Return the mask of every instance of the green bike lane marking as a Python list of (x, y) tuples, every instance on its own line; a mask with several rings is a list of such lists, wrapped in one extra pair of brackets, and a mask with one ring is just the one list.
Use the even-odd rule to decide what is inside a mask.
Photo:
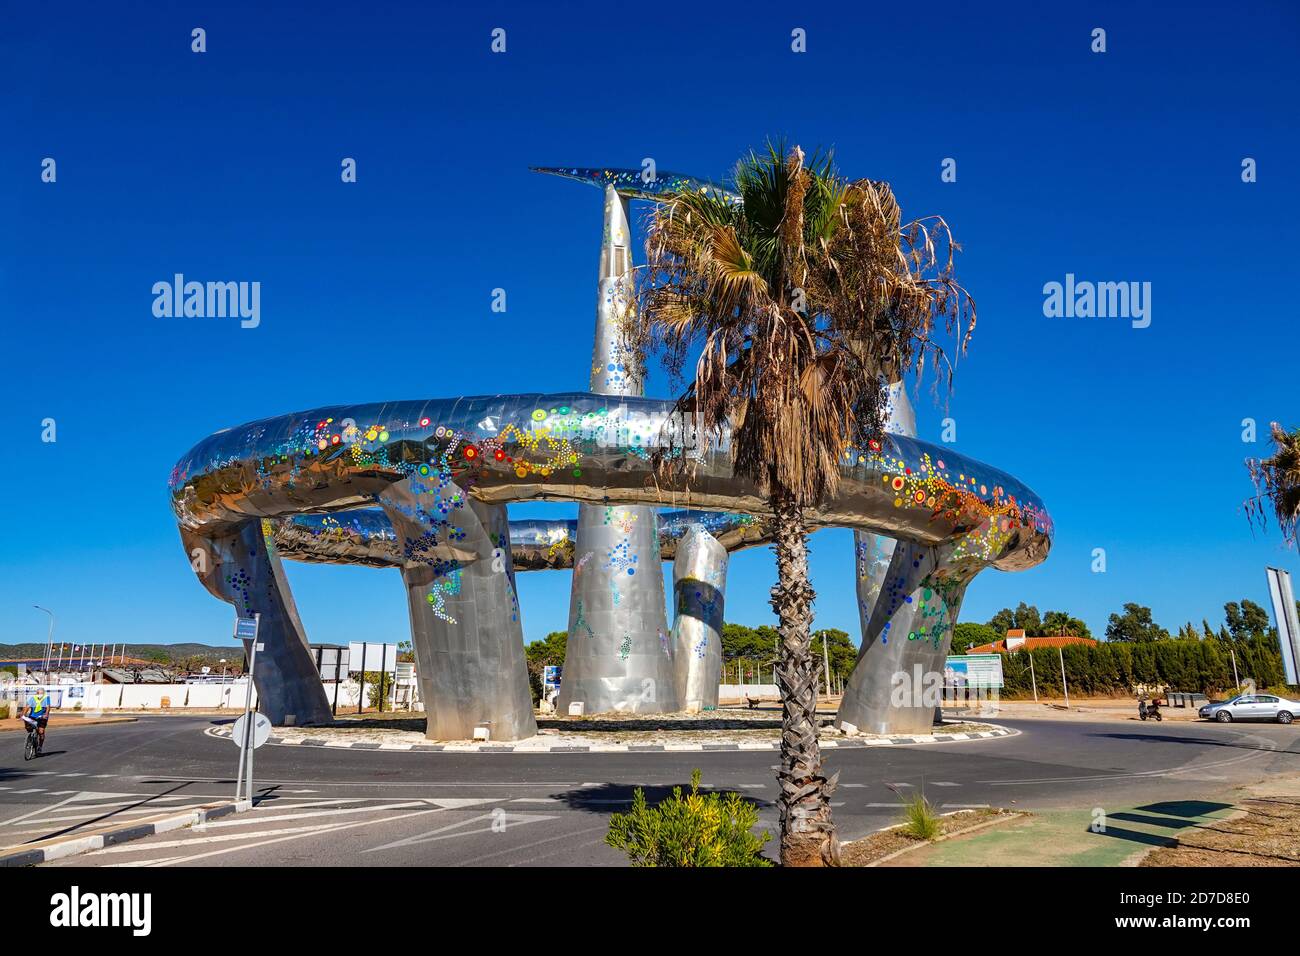
[(1107, 810), (1103, 819), (1089, 809), (1049, 810), (1032, 811), (1033, 816), (910, 852), (886, 865), (905, 866), (1122, 866), (1151, 849), (1171, 845), (1178, 835), (1232, 814), (1233, 804), (1216, 800), (1186, 800), (1159, 802)]

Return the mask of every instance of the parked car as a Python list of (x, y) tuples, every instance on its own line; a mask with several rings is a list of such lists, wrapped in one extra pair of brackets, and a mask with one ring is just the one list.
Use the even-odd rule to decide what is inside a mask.
[(1239, 695), (1226, 701), (1212, 702), (1200, 708), (1198, 714), (1203, 719), (1209, 719), (1225, 723), (1237, 720), (1264, 720), (1287, 724), (1291, 723), (1295, 715), (1300, 713), (1300, 702), (1272, 695), (1259, 693)]

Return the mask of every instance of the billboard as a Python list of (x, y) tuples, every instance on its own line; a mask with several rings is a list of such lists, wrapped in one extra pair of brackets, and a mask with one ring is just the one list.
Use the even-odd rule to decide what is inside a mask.
[(559, 690), (561, 679), (563, 669), (561, 665), (544, 665), (543, 672), (542, 688), (543, 692), (542, 696), (545, 697), (553, 690)]
[(382, 670), (389, 673), (395, 672), (397, 661), (397, 645), (365, 642), (350, 642), (347, 663), (350, 672), (362, 671), (363, 665), (366, 672), (376, 672)]
[(991, 689), (1003, 687), (1002, 655), (996, 653), (975, 655), (953, 655), (946, 658), (944, 674), (944, 686), (952, 688), (970, 688)]
[(326, 682), (334, 682), (344, 680), (348, 676), (349, 649), (340, 647), (316, 647), (315, 650), (322, 680)]
[(1297, 611), (1289, 572), (1268, 566), (1266, 573), (1278, 634), (1281, 653), (1284, 666), (1286, 684), (1293, 685), (1300, 683), (1297, 673), (1297, 659), (1300, 655), (1300, 623), (1297, 619)]

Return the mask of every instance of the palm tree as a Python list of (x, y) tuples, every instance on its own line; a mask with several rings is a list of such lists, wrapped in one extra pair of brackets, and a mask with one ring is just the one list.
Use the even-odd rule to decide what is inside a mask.
[[(689, 355), (698, 355), (692, 379), (685, 384), (675, 410), (693, 423), (706, 450), (729, 433), (735, 473), (753, 480), (774, 515), (778, 581), (770, 593), (780, 635), (778, 676), (783, 707), (779, 797), (782, 862), (788, 865), (831, 865), (840, 858), (828, 800), (836, 781), (823, 775), (815, 713), (819, 674), (809, 641), (814, 591), (809, 582), (804, 510), (836, 491), (845, 448), (880, 436), (887, 382), (908, 367), (946, 369), (949, 386), (953, 366), (930, 336), (938, 325), (958, 334), (963, 350), (974, 326), (974, 304), (952, 275), (952, 236), (941, 218), (903, 224), (889, 185), (865, 180), (850, 182), (839, 177), (828, 154), (806, 160), (801, 148), (770, 145), (765, 153), (745, 156), (735, 171), (735, 193), (683, 193), (655, 207), (648, 230), (646, 275), (634, 333), (644, 351), (657, 350), (677, 382)], [(690, 473), (689, 458), (676, 449), (659, 459), (661, 469)]]
[(1288, 545), (1294, 546), (1297, 538), (1297, 521), (1300, 517), (1300, 428), (1288, 433), (1276, 421), (1270, 424), (1272, 438), (1276, 448), (1274, 455), (1265, 459), (1248, 459), (1246, 463), (1257, 494), (1245, 502), (1247, 517), (1253, 523), (1257, 521), (1262, 529), (1267, 523), (1268, 511), (1271, 510)]

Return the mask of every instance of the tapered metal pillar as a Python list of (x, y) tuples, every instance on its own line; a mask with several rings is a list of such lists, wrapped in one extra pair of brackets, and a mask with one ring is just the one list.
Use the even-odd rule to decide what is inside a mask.
[(950, 647), (953, 628), (969, 582), (987, 564), (971, 555), (981, 553), (972, 543), (988, 533), (987, 528), (978, 529), (958, 543), (936, 547), (897, 542), (874, 608), (864, 627), (863, 639), (856, 666), (849, 680), (836, 719), (836, 726), (852, 725), (857, 731), (876, 734), (929, 733), (941, 702), (945, 660)]
[(478, 727), (488, 727), (492, 740), (516, 740), (536, 735), (510, 547), (506, 508), (462, 496), (453, 484), (434, 485), (408, 479), (396, 484), (379, 498), (401, 541), (407, 560), (401, 571), (408, 596), (412, 639), (426, 715), (426, 737), (437, 740), (469, 740)]
[[(182, 539), (199, 579), (214, 596), (233, 605), (241, 618), (261, 614), (257, 640), (264, 646), (257, 654), (254, 682), (257, 690), (259, 710), (275, 725), (324, 723), (332, 719), (329, 704), (273, 540), (274, 528), (270, 522), (253, 519), (227, 532), (212, 537), (182, 529)], [(244, 641), (246, 654), (251, 652), (251, 641)]]
[[(868, 623), (877, 601), (894, 551), (895, 540), (882, 534), (858, 531), (854, 533), (855, 556), (857, 576), (856, 582), (861, 632), (865, 640)], [(889, 385), (885, 432), (911, 437), (916, 435), (915, 413), (906, 392), (905, 384), (901, 381)]]
[[(677, 701), (666, 619), (662, 568), (654, 509), (642, 506), (607, 507), (585, 504), (579, 506), (565, 665), (557, 704), (561, 714), (568, 713), (572, 703), (581, 703), (585, 713), (616, 711), (655, 713), (676, 711)], [(611, 186), (605, 189), (604, 224), (599, 277), (594, 349), (589, 388), (595, 393), (613, 396), (641, 396), (640, 360), (627, 341), (624, 326), (633, 309), (628, 201)]]
[[(849, 723), (864, 732), (885, 734), (929, 732), (937, 715), (945, 660), (951, 641), (951, 633), (969, 577), (958, 586), (950, 581), (952, 569), (943, 566), (944, 557), (932, 548), (910, 547), (899, 553), (896, 540), (877, 533), (855, 532), (858, 601), (862, 640), (857, 665), (845, 690), (836, 723)], [(916, 435), (915, 414), (902, 381), (889, 385), (886, 432), (911, 437)], [(947, 581), (942, 592), (935, 584), (939, 581)], [(883, 602), (883, 617), (876, 618)]]
[(672, 632), (672, 643), (676, 694), (682, 710), (689, 712), (715, 710), (718, 704), (721, 669), (721, 635), (723, 626), (727, 551), (715, 538), (702, 528), (693, 528), (678, 543), (673, 569), (675, 617)]

